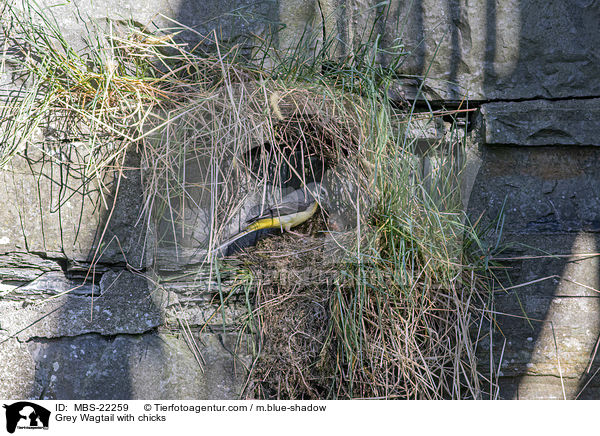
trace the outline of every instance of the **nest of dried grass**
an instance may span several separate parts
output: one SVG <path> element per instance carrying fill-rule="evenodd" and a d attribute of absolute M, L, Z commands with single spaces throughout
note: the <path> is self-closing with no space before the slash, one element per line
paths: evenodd
<path fill-rule="evenodd" d="M 254 316 L 257 323 L 259 354 L 252 368 L 246 396 L 267 399 L 335 399 L 352 398 L 423 399 L 482 398 L 483 376 L 478 373 L 475 355 L 476 342 L 472 334 L 473 323 L 481 320 L 485 294 L 478 291 L 484 287 L 472 268 L 459 271 L 453 281 L 441 284 L 423 268 L 415 265 L 417 279 L 408 286 L 401 286 L 396 270 L 380 265 L 356 262 L 333 247 L 329 235 L 316 232 L 305 237 L 289 236 L 268 239 L 240 256 L 258 279 Z M 346 241 L 355 239 L 351 233 L 346 235 Z"/>
<path fill-rule="evenodd" d="M 155 219 L 164 220 L 163 243 L 194 251 L 201 256 L 240 230 L 251 206 L 273 204 L 287 193 L 314 183 L 331 185 L 331 178 L 342 178 L 354 188 L 361 186 L 365 191 L 370 184 L 368 176 L 360 167 L 366 156 L 360 146 L 368 133 L 361 119 L 367 110 L 363 102 L 351 95 L 347 96 L 321 84 L 315 85 L 298 83 L 291 87 L 275 80 L 242 80 L 247 75 L 237 65 L 226 64 L 228 81 L 219 86 L 198 90 L 187 103 L 156 118 L 157 125 L 148 127 L 150 133 L 142 151 L 146 168 L 145 179 L 147 204 Z M 338 203 L 337 210 L 357 201 L 357 193 L 344 186 L 334 184 L 330 199 Z M 211 230 L 198 233 L 198 228 Z M 363 195 L 359 195 L 359 201 L 364 201 Z"/>

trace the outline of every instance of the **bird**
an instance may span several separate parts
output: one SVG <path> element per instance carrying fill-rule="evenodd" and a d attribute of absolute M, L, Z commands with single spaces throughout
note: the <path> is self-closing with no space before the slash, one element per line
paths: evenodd
<path fill-rule="evenodd" d="M 231 244 L 237 240 L 255 231 L 266 229 L 278 229 L 295 234 L 291 229 L 305 222 L 313 216 L 318 208 L 319 204 L 317 200 L 313 198 L 309 201 L 292 201 L 284 202 L 266 210 L 260 215 L 253 217 L 246 221 L 246 228 L 213 250 L 211 251 L 217 251 Z"/>
<path fill-rule="evenodd" d="M 314 200 L 307 202 L 293 202 L 283 203 L 267 210 L 262 214 L 248 220 L 248 224 L 246 231 L 252 231 L 273 228 L 279 228 L 291 233 L 291 228 L 299 225 L 303 223 L 313 216 L 317 209 L 318 205 L 317 200 Z"/>

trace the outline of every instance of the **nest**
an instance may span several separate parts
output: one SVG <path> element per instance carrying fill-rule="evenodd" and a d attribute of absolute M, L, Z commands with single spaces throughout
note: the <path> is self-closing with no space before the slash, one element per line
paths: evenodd
<path fill-rule="evenodd" d="M 402 146 L 397 126 L 392 126 L 389 103 L 377 97 L 373 101 L 320 84 L 279 82 L 274 80 L 250 81 L 241 80 L 203 90 L 186 106 L 168 117 L 175 120 L 145 147 L 147 162 L 152 162 L 147 201 L 165 217 L 167 240 L 177 248 L 187 243 L 197 252 L 205 246 L 208 252 L 243 229 L 250 206 L 265 205 L 312 182 L 326 185 L 328 193 L 320 204 L 319 213 L 294 231 L 304 236 L 277 233 L 236 255 L 254 276 L 255 295 L 248 319 L 256 320 L 256 353 L 245 393 L 247 397 L 297 399 L 362 398 L 481 398 L 483 390 L 475 356 L 476 341 L 468 334 L 473 323 L 484 316 L 474 302 L 483 304 L 486 288 L 475 272 L 477 267 L 461 256 L 461 235 L 468 232 L 459 210 L 450 209 L 456 192 L 452 165 L 440 165 L 436 178 L 419 179 L 418 157 Z M 441 208 L 433 202 L 432 188 L 444 201 Z M 227 77 L 245 77 L 231 65 Z"/>
<path fill-rule="evenodd" d="M 254 277 L 259 277 L 254 310 L 258 324 L 258 340 L 261 346 L 260 356 L 252 370 L 248 396 L 264 398 L 322 399 L 332 397 L 328 389 L 335 384 L 333 379 L 335 372 L 335 345 L 330 342 L 332 283 L 336 280 L 337 272 L 332 268 L 323 268 L 323 255 L 326 250 L 327 238 L 317 229 L 324 229 L 325 224 L 322 218 L 299 227 L 298 232 L 307 232 L 304 236 L 284 235 L 263 240 L 255 247 L 239 255 L 246 265 L 251 265 Z"/>
<path fill-rule="evenodd" d="M 428 272 L 412 285 L 412 293 L 400 286 L 392 271 L 379 265 L 360 265 L 369 277 L 361 278 L 370 285 L 364 288 L 359 281 L 358 265 L 333 247 L 328 234 L 310 233 L 306 236 L 284 235 L 265 240 L 239 256 L 248 265 L 252 265 L 253 276 L 258 278 L 254 311 L 258 327 L 257 339 L 260 353 L 252 369 L 246 395 L 253 398 L 270 399 L 326 399 L 357 398 L 418 399 L 479 398 L 482 387 L 473 352 L 475 344 L 469 333 L 470 318 L 478 319 L 475 302 L 482 303 L 473 289 L 480 286 L 477 276 L 460 276 L 444 287 L 434 283 Z M 355 238 L 351 232 L 337 237 L 349 241 Z M 339 262 L 331 263 L 332 255 Z"/>

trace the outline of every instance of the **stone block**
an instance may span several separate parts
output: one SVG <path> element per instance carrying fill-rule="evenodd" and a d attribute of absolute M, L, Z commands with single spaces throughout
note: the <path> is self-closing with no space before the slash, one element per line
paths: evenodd
<path fill-rule="evenodd" d="M 19 252 L 35 253 L 44 258 L 67 259 L 71 262 L 129 263 L 139 268 L 147 262 L 145 247 L 146 240 L 143 236 L 144 224 L 137 224 L 141 212 L 142 194 L 140 176 L 137 170 L 124 171 L 116 202 L 113 202 L 118 174 L 108 173 L 102 189 L 95 180 L 82 183 L 81 173 L 73 169 L 85 166 L 81 153 L 87 152 L 85 146 L 78 150 L 76 144 L 63 145 L 61 152 L 65 157 L 61 163 L 49 158 L 43 145 L 38 148 L 30 147 L 24 154 L 15 156 L 0 173 L 0 253 Z M 127 162 L 130 168 L 135 168 L 135 157 Z M 109 192 L 100 193 L 108 186 Z"/>
<path fill-rule="evenodd" d="M 402 46 L 405 56 L 398 72 L 410 79 L 398 81 L 393 94 L 414 98 L 420 85 L 412 83 L 411 76 L 428 77 L 421 90 L 429 100 L 461 102 L 465 97 L 472 101 L 507 100 L 547 98 L 596 97 L 600 96 L 600 83 L 596 79 L 600 74 L 600 37 L 595 30 L 600 19 L 600 9 L 595 2 L 581 0 L 569 3 L 538 0 L 505 0 L 501 2 L 454 0 L 441 4 L 433 0 L 391 2 L 389 11 L 385 11 L 383 4 L 375 0 L 353 0 L 340 4 L 332 0 L 317 2 L 303 2 L 295 0 L 267 0 L 189 1 L 168 0 L 138 2 L 109 0 L 95 3 L 46 1 L 41 4 L 45 14 L 54 13 L 57 24 L 69 41 L 81 47 L 84 28 L 78 18 L 97 24 L 105 32 L 116 32 L 118 22 L 130 20 L 142 27 L 153 21 L 160 27 L 173 27 L 179 22 L 193 30 L 179 36 L 190 41 L 214 31 L 219 40 L 234 41 L 250 33 L 267 36 L 279 48 L 295 47 L 305 32 L 314 33 L 316 41 L 335 34 L 342 43 L 338 49 L 339 54 L 346 55 L 356 49 L 370 33 L 371 26 L 381 36 L 380 43 L 387 48 Z M 376 19 L 378 15 L 387 17 L 387 22 Z"/>
<path fill-rule="evenodd" d="M 455 0 L 442 3 L 432 0 L 419 0 L 408 2 L 392 2 L 387 27 L 381 30 L 388 45 L 397 44 L 400 37 L 408 54 L 400 69 L 404 73 L 428 77 L 423 90 L 430 100 L 460 101 L 466 96 L 471 100 L 510 100 L 544 98 L 595 97 L 600 96 L 600 82 L 593 79 L 600 75 L 600 35 L 595 30 L 600 19 L 600 8 L 595 2 L 587 1 L 563 2 L 504 0 L 500 2 Z M 364 7 L 367 2 L 357 0 L 353 3 Z M 378 3 L 374 0 L 367 3 L 371 6 Z M 377 13 L 377 8 L 371 8 L 371 14 Z"/>
<path fill-rule="evenodd" d="M 497 230 L 505 233 L 596 232 L 600 230 L 600 173 L 596 170 L 600 164 L 600 151 L 593 148 L 583 147 L 575 149 L 566 147 L 538 147 L 529 149 L 505 147 L 482 147 L 480 156 L 470 156 L 471 161 L 477 161 L 477 169 L 472 168 L 470 172 L 473 184 L 469 200 L 469 213 L 476 220 L 482 213 L 486 226 L 503 212 L 503 218 Z"/>
<path fill-rule="evenodd" d="M 191 30 L 179 36 L 191 42 L 196 42 L 213 32 L 220 41 L 234 41 L 238 38 L 252 33 L 263 34 L 270 23 L 277 24 L 278 10 L 277 0 L 229 0 L 221 1 L 213 0 L 205 1 L 201 0 L 185 1 L 180 0 L 138 1 L 105 0 L 100 2 L 64 2 L 53 0 L 45 0 L 40 3 L 40 8 L 47 19 L 61 30 L 65 39 L 76 47 L 81 48 L 84 37 L 88 37 L 85 25 L 90 29 L 95 25 L 105 33 L 118 33 L 118 23 L 130 22 L 141 29 L 146 28 L 151 31 L 157 28 L 167 29 L 182 25 Z"/>
<path fill-rule="evenodd" d="M 600 127 L 600 99 L 589 99 L 585 100 L 565 100 L 558 101 L 538 100 L 522 102 L 508 102 L 488 103 L 481 106 L 481 113 L 483 118 L 484 140 L 487 145 L 516 145 L 523 146 L 558 145 L 600 145 L 600 138 L 598 134 Z"/>
<path fill-rule="evenodd" d="M 600 178 L 596 170 L 600 157 L 600 150 L 588 147 L 574 149 L 565 146 L 527 148 L 483 147 L 469 203 L 469 214 L 474 220 L 481 216 L 481 227 L 489 226 L 489 234 L 483 238 L 482 254 L 502 262 L 502 268 L 497 270 L 498 283 L 494 301 L 497 322 L 491 348 L 487 337 L 480 345 L 480 369 L 485 373 L 499 374 L 502 398 L 562 398 L 563 394 L 570 398 L 576 397 L 600 363 L 596 350 L 600 335 L 600 239 L 598 232 L 600 201 L 594 194 L 600 190 Z M 549 383 L 551 377 L 563 383 Z M 492 354 L 493 368 L 488 367 Z"/>
<path fill-rule="evenodd" d="M 159 289 L 149 290 L 147 280 L 124 270 L 119 272 L 109 272 L 103 275 L 100 284 L 101 293 L 95 297 L 67 294 L 33 303 L 26 301 L 0 301 L 0 328 L 6 331 L 7 335 L 25 341 L 34 337 L 43 338 L 55 338 L 80 335 L 93 332 L 105 335 L 125 334 L 140 334 L 154 329 L 162 324 L 164 307 L 168 304 L 168 295 Z"/>
<path fill-rule="evenodd" d="M 35 363 L 29 352 L 26 344 L 22 344 L 14 338 L 4 338 L 4 333 L 3 328 L 0 324 L 0 397 L 8 399 L 18 399 L 31 398 L 31 393 L 34 389 L 34 383 Z"/>
<path fill-rule="evenodd" d="M 182 337 L 168 334 L 154 333 L 142 335 L 119 335 L 114 338 L 91 334 L 51 341 L 39 338 L 32 340 L 26 345 L 36 363 L 35 372 L 27 375 L 35 380 L 35 386 L 26 397 L 33 398 L 70 400 L 77 399 L 99 400 L 150 399 L 206 400 L 233 399 L 239 398 L 245 377 L 244 366 L 234 356 L 236 337 L 226 337 L 221 341 L 215 335 L 205 334 L 199 350 L 199 362 Z"/>

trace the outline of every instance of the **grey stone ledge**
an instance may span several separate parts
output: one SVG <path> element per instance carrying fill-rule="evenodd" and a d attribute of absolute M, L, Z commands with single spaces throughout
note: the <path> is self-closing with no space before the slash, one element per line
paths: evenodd
<path fill-rule="evenodd" d="M 526 146 L 567 145 L 600 146 L 600 97 L 589 99 L 574 99 L 553 101 L 547 100 L 535 100 L 519 102 L 495 102 L 482 105 L 481 112 L 483 117 L 484 137 L 485 143 L 489 145 L 519 145 Z"/>
<path fill-rule="evenodd" d="M 101 295 L 93 299 L 86 296 L 67 294 L 35 304 L 11 301 L 0 301 L 0 326 L 4 337 L 15 337 L 21 341 L 26 341 L 32 338 L 55 338 L 81 335 L 87 333 L 98 333 L 102 335 L 131 334 L 138 334 L 150 331 L 163 324 L 163 311 L 168 302 L 168 294 L 160 289 L 150 289 L 145 279 L 126 271 L 118 272 L 111 271 L 105 274 L 100 283 Z"/>

